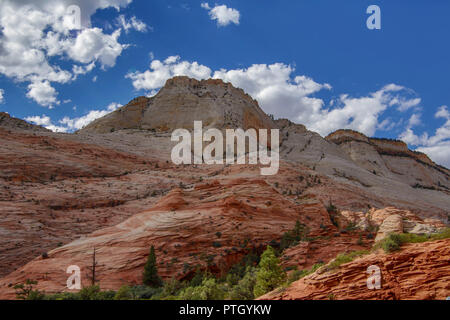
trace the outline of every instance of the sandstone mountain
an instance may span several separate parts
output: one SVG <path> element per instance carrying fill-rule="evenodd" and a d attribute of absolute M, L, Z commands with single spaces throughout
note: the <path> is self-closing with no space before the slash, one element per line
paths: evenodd
<path fill-rule="evenodd" d="M 203 127 L 226 128 L 254 128 L 254 129 L 275 127 L 273 121 L 259 108 L 258 103 L 241 89 L 237 89 L 229 83 L 225 83 L 221 80 L 204 80 L 200 81 L 182 76 L 169 79 L 161 90 L 152 98 L 140 97 L 133 100 L 123 107 L 102 118 L 94 121 L 78 132 L 105 133 L 122 129 L 133 129 L 163 131 L 172 131 L 178 128 L 192 129 L 195 120 L 203 120 Z"/>
<path fill-rule="evenodd" d="M 449 224 L 450 207 L 449 170 L 435 164 L 424 155 L 411 151 L 401 142 L 368 138 L 361 134 L 348 131 L 338 131 L 325 138 L 285 119 L 273 120 L 260 109 L 256 101 L 241 90 L 219 80 L 199 81 L 183 77 L 167 80 L 166 84 L 153 98 L 138 97 L 125 106 L 93 122 L 75 134 L 54 133 L 44 130 L 10 131 L 10 123 L 23 123 L 13 119 L 0 123 L 0 276 L 0 298 L 15 298 L 13 286 L 29 278 L 39 281 L 38 288 L 49 292 L 66 291 L 66 267 L 74 263 L 83 269 L 83 284 L 87 284 L 86 270 L 91 262 L 94 247 L 97 251 L 99 285 L 105 289 L 116 289 L 125 284 L 139 284 L 149 247 L 155 245 L 159 272 L 165 278 L 189 279 L 197 266 L 219 275 L 251 250 L 261 251 L 268 243 L 276 245 L 285 231 L 292 229 L 298 219 L 310 230 L 310 240 L 288 249 L 283 254 L 283 266 L 288 267 L 308 268 L 319 261 L 328 262 L 341 252 L 371 248 L 378 229 L 378 240 L 391 230 L 414 233 L 432 233 Z M 178 128 L 192 129 L 194 120 L 202 120 L 204 127 L 231 128 L 280 128 L 280 170 L 275 176 L 260 176 L 259 165 L 174 165 L 170 158 L 172 130 Z M 337 208 L 337 213 L 330 212 L 331 204 Z"/>

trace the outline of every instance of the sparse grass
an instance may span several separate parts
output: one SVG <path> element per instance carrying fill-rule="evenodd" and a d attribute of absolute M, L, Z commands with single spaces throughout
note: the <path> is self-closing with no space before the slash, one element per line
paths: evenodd
<path fill-rule="evenodd" d="M 326 267 L 328 271 L 336 269 L 341 265 L 352 261 L 356 258 L 371 253 L 367 250 L 358 250 L 360 251 L 355 251 L 348 253 L 339 254 L 333 261 L 329 263 Z"/>
<path fill-rule="evenodd" d="M 421 243 L 429 241 L 440 240 L 450 238 L 450 228 L 446 228 L 439 232 L 439 233 L 427 235 L 421 235 L 405 233 L 401 234 L 390 234 L 384 239 L 378 242 L 374 245 L 373 249 L 377 249 L 382 248 L 386 253 L 390 253 L 399 250 L 402 244 L 409 243 Z"/>
<path fill-rule="evenodd" d="M 322 266 L 325 265 L 322 263 L 317 263 L 310 268 L 312 269 L 300 270 L 296 270 L 289 275 L 287 282 L 289 284 L 298 280 L 308 275 L 313 273 L 317 270 Z"/>

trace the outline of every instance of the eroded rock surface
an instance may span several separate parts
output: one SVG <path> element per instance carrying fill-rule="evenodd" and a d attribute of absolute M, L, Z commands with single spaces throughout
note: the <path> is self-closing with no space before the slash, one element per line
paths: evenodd
<path fill-rule="evenodd" d="M 324 272 L 324 268 L 318 270 L 314 273 L 293 283 L 284 290 L 274 291 L 261 297 L 260 299 L 289 300 L 295 299 L 304 300 L 357 299 L 361 300 L 374 299 L 380 300 L 395 299 L 414 299 L 419 300 L 430 299 L 443 300 L 450 295 L 450 239 L 436 241 L 404 245 L 399 253 L 386 254 L 380 251 L 358 258 L 351 262 L 342 265 L 336 270 Z M 381 289 L 368 289 L 367 282 L 368 275 L 367 268 L 373 265 L 378 266 L 381 271 Z"/>

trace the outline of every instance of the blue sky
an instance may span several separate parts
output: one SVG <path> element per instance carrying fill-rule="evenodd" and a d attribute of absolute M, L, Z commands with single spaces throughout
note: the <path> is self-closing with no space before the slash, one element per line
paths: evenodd
<path fill-rule="evenodd" d="M 333 1 L 317 0 L 279 1 L 257 0 L 226 0 L 217 2 L 156 0 L 85 0 L 15 1 L 5 0 L 0 2 L 0 102 L 0 110 L 54 129 L 73 131 L 138 96 L 154 94 L 169 76 L 184 74 L 198 78 L 218 77 L 241 87 L 256 98 L 265 111 L 279 117 L 286 117 L 324 135 L 339 128 L 351 128 L 373 136 L 404 139 L 412 148 L 426 152 L 436 162 L 450 167 L 450 87 L 450 44 L 448 40 L 450 28 L 450 2 L 443 0 L 426 1 L 422 0 L 371 1 L 357 0 Z M 368 30 L 366 8 L 373 3 L 381 8 L 381 30 Z M 74 4 L 80 8 L 82 25 L 78 28 L 66 23 L 67 7 Z M 74 65 L 80 73 L 76 77 Z"/>

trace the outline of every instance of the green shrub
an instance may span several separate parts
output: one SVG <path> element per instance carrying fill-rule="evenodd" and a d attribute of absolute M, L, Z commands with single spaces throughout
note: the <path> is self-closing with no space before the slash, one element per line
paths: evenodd
<path fill-rule="evenodd" d="M 428 241 L 438 240 L 450 238 L 450 228 L 446 228 L 435 234 L 424 235 L 410 234 L 409 233 L 397 234 L 394 233 L 390 234 L 385 238 L 381 240 L 374 245 L 374 249 L 382 248 L 386 253 L 390 253 L 399 250 L 402 244 L 407 243 L 420 243 Z"/>
<path fill-rule="evenodd" d="M 184 300 L 223 300 L 226 295 L 226 290 L 224 286 L 218 283 L 215 278 L 209 278 L 203 280 L 201 286 L 192 287 L 188 287 L 182 290 L 179 295 L 179 299 Z"/>
<path fill-rule="evenodd" d="M 27 279 L 26 280 L 24 284 L 18 284 L 13 287 L 16 291 L 16 295 L 17 299 L 24 300 L 43 300 L 45 297 L 44 293 L 41 292 L 32 288 L 39 282 L 33 280 Z"/>
<path fill-rule="evenodd" d="M 300 241 L 305 240 L 306 237 L 308 233 L 307 227 L 303 224 L 301 224 L 297 219 L 295 226 L 292 230 L 285 232 L 282 236 L 280 243 L 280 252 L 289 247 L 295 245 Z"/>
<path fill-rule="evenodd" d="M 256 277 L 257 269 L 253 267 L 248 267 L 243 278 L 231 289 L 229 294 L 229 298 L 235 300 L 251 300 L 255 298 L 254 293 L 254 289 L 256 282 Z"/>
<path fill-rule="evenodd" d="M 286 274 L 282 268 L 281 268 L 279 259 L 276 257 L 274 249 L 269 245 L 262 255 L 258 266 L 258 270 L 256 276 L 256 281 L 254 289 L 254 294 L 256 298 L 274 289 L 280 285 L 286 278 Z"/>
<path fill-rule="evenodd" d="M 323 263 L 318 263 L 314 265 L 308 270 L 296 270 L 290 274 L 287 281 L 288 283 L 289 284 L 298 280 L 308 275 L 313 273 L 322 266 L 323 266 Z"/>
<path fill-rule="evenodd" d="M 143 285 L 137 285 L 139 286 L 134 286 L 130 288 L 131 294 L 133 299 L 149 299 L 156 295 L 160 294 L 161 293 L 163 289 L 161 288 L 154 288 Z"/>
<path fill-rule="evenodd" d="M 126 285 L 122 286 L 121 286 L 114 296 L 114 300 L 131 300 L 134 298 L 130 287 Z"/>

